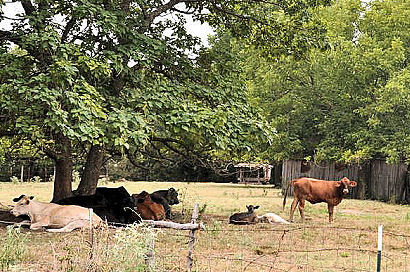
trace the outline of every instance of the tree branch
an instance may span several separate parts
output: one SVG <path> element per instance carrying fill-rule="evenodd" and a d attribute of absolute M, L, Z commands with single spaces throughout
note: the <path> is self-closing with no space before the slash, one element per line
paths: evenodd
<path fill-rule="evenodd" d="M 58 154 L 54 151 L 48 148 L 44 148 L 43 151 L 48 157 L 54 160 L 57 160 L 58 156 Z"/>
<path fill-rule="evenodd" d="M 0 31 L 0 41 L 8 41 L 12 42 L 16 44 L 19 44 L 21 41 L 21 37 L 20 37 L 9 31 L 1 30 Z"/>
<path fill-rule="evenodd" d="M 176 5 L 183 2 L 198 2 L 199 0 L 192 1 L 176 0 L 170 0 L 170 1 L 160 6 L 155 10 L 146 16 L 147 19 L 145 23 L 145 28 L 147 28 L 151 25 L 155 18 L 174 7 Z"/>
<path fill-rule="evenodd" d="M 61 38 L 61 42 L 64 43 L 66 40 L 70 31 L 75 24 L 76 20 L 73 15 L 69 21 L 68 21 L 66 26 L 62 34 Z"/>
<path fill-rule="evenodd" d="M 223 8 L 218 6 L 217 3 L 213 2 L 212 1 L 212 5 L 215 9 L 216 10 L 224 14 L 225 14 L 241 19 L 248 21 L 253 21 L 266 26 L 270 26 L 269 24 L 256 18 L 249 16 L 238 14 L 233 11 L 226 9 Z"/>
<path fill-rule="evenodd" d="M 21 0 L 21 3 L 26 14 L 26 15 L 30 16 L 31 15 L 35 12 L 35 9 L 30 0 Z"/>

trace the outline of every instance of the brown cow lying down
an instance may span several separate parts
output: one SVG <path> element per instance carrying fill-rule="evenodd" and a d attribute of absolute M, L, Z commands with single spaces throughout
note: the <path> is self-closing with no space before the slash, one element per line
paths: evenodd
<path fill-rule="evenodd" d="M 160 204 L 154 202 L 151 198 L 150 194 L 145 191 L 143 191 L 139 194 L 133 194 L 132 196 L 136 201 L 136 208 L 137 212 L 141 217 L 142 219 L 149 220 L 161 220 L 165 219 L 166 216 L 164 207 Z"/>
<path fill-rule="evenodd" d="M 259 206 L 248 205 L 246 206 L 248 210 L 249 211 L 245 212 L 236 213 L 230 216 L 229 220 L 229 224 L 236 224 L 241 225 L 250 224 L 254 224 L 258 222 L 258 218 L 254 212 L 255 210 L 259 208 Z"/>
<path fill-rule="evenodd" d="M 35 197 L 22 195 L 20 197 L 12 200 L 17 203 L 16 204 L 11 211 L 14 216 L 29 215 L 31 224 L 29 229 L 36 230 L 44 228 L 50 232 L 70 232 L 75 229 L 80 228 L 89 227 L 89 209 L 73 205 L 60 205 L 52 203 L 44 203 L 31 200 Z M 102 221 L 94 212 L 92 216 L 93 226 L 95 227 L 100 225 Z"/>
<path fill-rule="evenodd" d="M 155 202 L 162 205 L 164 207 L 167 219 L 171 219 L 171 209 L 170 205 L 174 205 L 179 204 L 178 195 L 178 191 L 173 188 L 172 187 L 166 190 L 159 190 L 154 192 L 150 194 L 151 199 Z"/>
<path fill-rule="evenodd" d="M 293 222 L 293 215 L 297 205 L 299 205 L 299 211 L 303 221 L 305 219 L 304 210 L 305 200 L 306 200 L 313 204 L 322 202 L 326 202 L 328 204 L 329 220 L 330 224 L 333 220 L 333 214 L 334 206 L 337 206 L 342 200 L 344 195 L 349 192 L 348 187 L 354 187 L 358 184 L 354 181 L 350 181 L 346 176 L 339 181 L 330 181 L 307 178 L 306 177 L 293 180 L 288 184 L 285 194 L 283 204 L 283 210 L 286 203 L 286 194 L 291 184 L 294 189 L 294 199 L 291 206 L 290 217 L 289 221 Z"/>

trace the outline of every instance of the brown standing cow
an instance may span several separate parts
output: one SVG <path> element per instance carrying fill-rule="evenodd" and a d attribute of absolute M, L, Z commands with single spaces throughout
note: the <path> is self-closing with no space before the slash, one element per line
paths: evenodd
<path fill-rule="evenodd" d="M 346 176 L 339 181 L 329 181 L 303 177 L 298 179 L 293 180 L 288 184 L 283 201 L 283 210 L 286 203 L 286 198 L 289 187 L 292 185 L 294 189 L 294 199 L 291 206 L 290 217 L 289 221 L 293 221 L 293 215 L 296 208 L 299 204 L 299 211 L 303 222 L 305 218 L 304 213 L 305 200 L 306 200 L 313 204 L 322 202 L 326 202 L 328 204 L 329 220 L 330 224 L 333 220 L 333 214 L 334 206 L 337 206 L 342 200 L 344 195 L 349 192 L 348 187 L 354 187 L 358 184 L 354 181 L 350 181 Z"/>

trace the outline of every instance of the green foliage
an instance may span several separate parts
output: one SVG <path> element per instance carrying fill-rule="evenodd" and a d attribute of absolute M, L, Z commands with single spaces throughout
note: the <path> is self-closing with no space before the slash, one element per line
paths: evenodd
<path fill-rule="evenodd" d="M 20 228 L 16 228 L 13 226 L 8 226 L 6 232 L 6 236 L 2 242 L 2 246 L 0 249 L 0 271 L 6 271 L 12 265 L 18 264 L 20 262 L 25 258 L 26 247 L 25 246 L 27 241 L 27 237 L 23 234 L 21 232 Z"/>
<path fill-rule="evenodd" d="M 149 250 L 154 250 L 151 245 L 154 245 L 156 237 L 156 233 L 153 229 L 136 225 L 132 225 L 117 231 L 114 236 L 115 243 L 109 253 L 111 259 L 116 265 L 115 271 L 152 271 L 148 269 L 145 263 L 145 256 Z"/>
<path fill-rule="evenodd" d="M 10 179 L 10 181 L 14 184 L 20 183 L 18 182 L 21 180 L 18 180 L 20 179 L 14 176 L 13 175 Z"/>
<path fill-rule="evenodd" d="M 36 183 L 37 183 L 41 182 L 41 178 L 39 176 L 35 176 L 31 178 L 30 181 Z"/>
<path fill-rule="evenodd" d="M 250 87 L 256 103 L 260 105 L 277 132 L 265 155 L 276 160 L 311 157 L 317 160 L 331 160 L 347 162 L 357 162 L 381 156 L 393 161 L 409 159 L 408 120 L 409 111 L 408 98 L 408 59 L 409 37 L 407 20 L 409 7 L 408 1 L 371 1 L 366 8 L 360 1 L 338 1 L 327 7 L 322 7 L 315 10 L 314 17 L 326 27 L 329 46 L 326 50 L 310 48 L 301 59 L 290 56 L 283 56 L 272 62 L 260 57 L 262 51 L 253 49 L 245 52 L 248 56 L 243 63 Z"/>
<path fill-rule="evenodd" d="M 93 1 L 61 1 L 34 2 L 21 2 L 24 12 L 20 15 L 26 20 L 19 20 L 11 25 L 11 30 L 0 32 L 0 114 L 3 122 L 0 128 L 0 136 L 13 136 L 23 141 L 35 152 L 43 152 L 55 160 L 62 157 L 78 156 L 81 162 L 84 157 L 82 149 L 91 145 L 101 145 L 116 154 L 131 153 L 136 163 L 146 163 L 148 158 L 157 161 L 174 156 L 188 158 L 192 157 L 233 159 L 240 158 L 250 159 L 254 157 L 261 142 L 269 144 L 272 131 L 260 114 L 250 102 L 245 84 L 231 51 L 240 49 L 243 44 L 235 44 L 232 49 L 218 46 L 214 49 L 204 50 L 199 60 L 192 56 L 198 56 L 199 40 L 186 32 L 184 13 L 174 7 L 178 1 L 165 4 L 161 0 L 142 4 L 137 1 Z M 284 4 L 281 8 L 259 1 L 233 1 L 201 2 L 183 1 L 195 19 L 208 22 L 240 37 L 252 34 L 248 44 L 255 44 L 261 36 L 258 29 L 263 26 L 267 40 L 276 37 L 275 50 L 295 51 L 299 44 L 312 43 L 302 38 L 310 36 L 294 31 L 298 25 L 313 35 L 315 26 L 311 30 L 308 8 L 323 1 L 300 1 Z M 168 13 L 175 15 L 171 20 L 163 16 Z M 275 31 L 283 27 L 282 35 L 276 35 Z M 205 9 L 210 11 L 206 14 L 201 13 Z M 222 56 L 217 53 L 226 50 Z"/>

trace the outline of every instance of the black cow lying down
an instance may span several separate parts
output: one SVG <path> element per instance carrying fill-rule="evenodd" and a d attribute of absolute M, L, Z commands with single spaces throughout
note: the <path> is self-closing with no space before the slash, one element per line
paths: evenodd
<path fill-rule="evenodd" d="M 258 206 L 248 205 L 245 207 L 249 210 L 246 212 L 242 212 L 236 213 L 230 216 L 229 220 L 229 224 L 245 225 L 248 224 L 254 224 L 258 222 L 258 218 L 255 213 L 254 211 L 260 207 Z"/>
<path fill-rule="evenodd" d="M 63 205 L 76 205 L 88 208 L 92 208 L 95 213 L 104 220 L 117 223 L 130 224 L 141 220 L 139 216 L 134 211 L 134 207 L 135 205 L 133 199 L 126 189 L 122 186 L 118 188 L 97 187 L 95 195 L 79 196 L 74 196 L 54 202 Z"/>
<path fill-rule="evenodd" d="M 164 208 L 166 214 L 166 218 L 169 219 L 171 218 L 171 209 L 170 205 L 174 205 L 179 204 L 178 196 L 178 192 L 173 188 L 172 187 L 166 190 L 159 190 L 154 192 L 150 194 L 151 199 L 155 202 L 162 205 Z"/>

